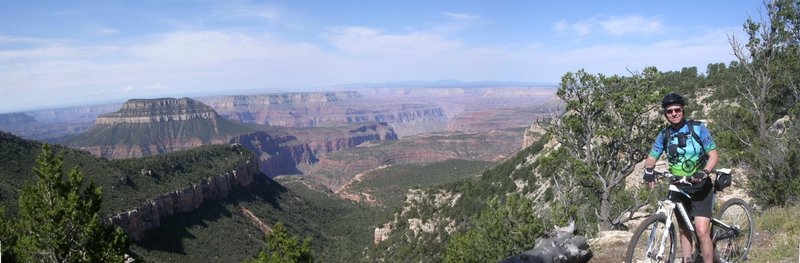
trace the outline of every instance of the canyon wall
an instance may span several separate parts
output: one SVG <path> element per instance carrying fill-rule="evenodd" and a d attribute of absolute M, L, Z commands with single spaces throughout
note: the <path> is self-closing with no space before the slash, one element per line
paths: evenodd
<path fill-rule="evenodd" d="M 158 228 L 162 219 L 175 214 L 191 212 L 198 208 L 206 201 L 226 198 L 233 189 L 237 187 L 247 186 L 253 182 L 255 176 L 261 176 L 258 167 L 258 162 L 254 160 L 248 160 L 238 168 L 193 184 L 185 188 L 157 196 L 128 211 L 111 216 L 110 221 L 119 226 L 134 240 L 139 240 L 143 237 L 146 230 Z"/>
<path fill-rule="evenodd" d="M 297 127 L 327 127 L 340 125 L 344 123 L 355 123 L 385 122 L 392 126 L 401 137 L 426 132 L 442 131 L 446 125 L 447 114 L 439 104 L 398 98 L 375 100 L 365 100 L 360 93 L 352 91 L 337 91 L 335 92 L 318 92 L 252 95 L 242 96 L 222 96 L 202 98 L 199 99 L 211 106 L 223 117 L 243 123 L 252 123 L 270 126 Z"/>

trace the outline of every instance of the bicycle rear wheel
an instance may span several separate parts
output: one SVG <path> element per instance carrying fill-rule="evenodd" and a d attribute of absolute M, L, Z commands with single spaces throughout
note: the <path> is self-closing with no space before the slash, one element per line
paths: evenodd
<path fill-rule="evenodd" d="M 712 224 L 712 230 L 715 252 L 715 260 L 718 262 L 740 262 L 746 260 L 750 249 L 754 232 L 754 222 L 748 204 L 743 200 L 736 197 L 725 202 L 720 208 L 715 218 L 730 226 L 732 228 L 726 228 L 720 225 Z"/>
<path fill-rule="evenodd" d="M 666 216 L 662 214 L 656 214 L 649 217 L 641 223 L 634 233 L 626 252 L 626 262 L 673 262 L 676 255 L 677 239 L 675 224 L 672 224 L 667 230 L 666 225 Z M 663 254 L 659 257 L 658 255 L 661 239 L 665 234 L 668 235 L 663 248 Z"/>

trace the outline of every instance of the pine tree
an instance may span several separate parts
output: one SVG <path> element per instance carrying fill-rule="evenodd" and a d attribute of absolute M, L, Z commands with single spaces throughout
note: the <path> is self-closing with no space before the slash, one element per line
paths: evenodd
<path fill-rule="evenodd" d="M 311 251 L 311 238 L 306 238 L 301 244 L 297 237 L 290 235 L 282 223 L 278 222 L 275 226 L 271 233 L 267 237 L 267 250 L 261 252 L 257 258 L 252 262 L 257 263 L 288 263 L 315 262 Z"/>
<path fill-rule="evenodd" d="M 16 224 L 19 234 L 13 251 L 19 260 L 25 262 L 123 262 L 129 243 L 126 235 L 116 226 L 103 222 L 99 214 L 103 191 L 90 180 L 86 185 L 82 174 L 77 167 L 73 168 L 65 178 L 63 171 L 63 154 L 54 155 L 49 146 L 45 143 L 34 170 L 38 180 L 32 185 L 25 185 L 19 200 L 19 216 Z"/>

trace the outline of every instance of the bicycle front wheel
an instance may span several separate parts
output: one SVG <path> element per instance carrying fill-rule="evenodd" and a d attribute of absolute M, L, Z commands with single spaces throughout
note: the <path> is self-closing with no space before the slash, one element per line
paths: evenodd
<path fill-rule="evenodd" d="M 731 227 L 726 227 L 716 224 L 712 225 L 712 230 L 715 252 L 715 258 L 717 262 L 740 262 L 746 260 L 750 249 L 754 232 L 754 222 L 752 218 L 752 214 L 747 203 L 743 200 L 738 198 L 734 198 L 723 203 L 715 217 L 722 222 Z"/>
<path fill-rule="evenodd" d="M 670 225 L 667 229 L 666 222 L 666 216 L 663 214 L 656 214 L 649 217 L 641 223 L 634 233 L 626 252 L 626 262 L 630 263 L 635 262 L 673 262 L 675 258 L 677 245 L 675 224 Z M 662 239 L 665 242 L 662 244 Z"/>

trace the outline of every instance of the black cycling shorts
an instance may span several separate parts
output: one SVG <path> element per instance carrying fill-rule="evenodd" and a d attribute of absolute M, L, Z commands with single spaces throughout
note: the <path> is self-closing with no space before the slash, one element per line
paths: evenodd
<path fill-rule="evenodd" d="M 706 177 L 702 182 L 688 186 L 679 186 L 679 188 L 691 196 L 691 199 L 687 199 L 686 197 L 679 194 L 673 194 L 673 197 L 678 197 L 680 202 L 682 203 L 688 214 L 691 218 L 698 216 L 710 218 L 712 217 L 713 200 L 713 185 L 710 178 Z"/>

